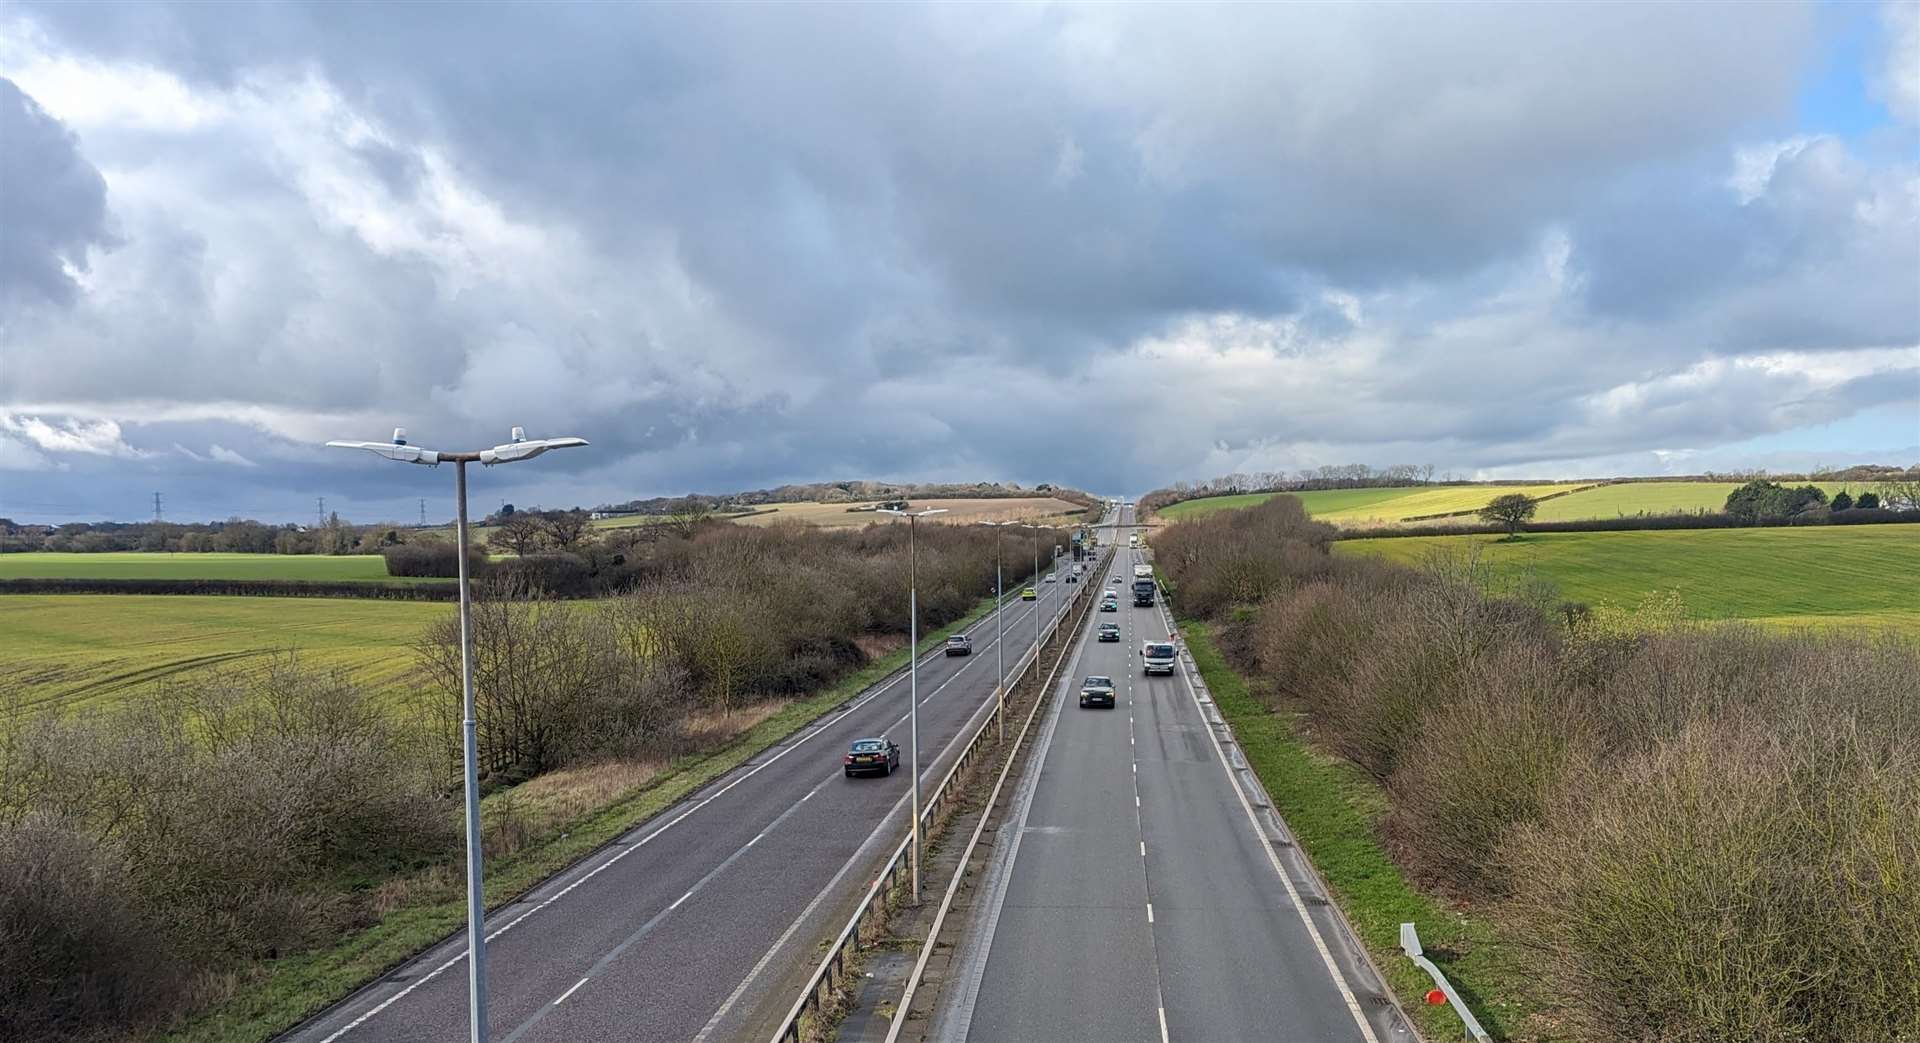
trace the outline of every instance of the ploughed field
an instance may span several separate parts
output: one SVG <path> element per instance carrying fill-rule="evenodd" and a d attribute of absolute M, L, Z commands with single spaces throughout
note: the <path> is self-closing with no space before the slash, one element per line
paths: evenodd
<path fill-rule="evenodd" d="M 1496 497 L 1518 492 L 1540 499 L 1535 521 L 1569 521 L 1721 510 L 1728 495 L 1739 485 L 1731 482 L 1646 482 L 1608 484 L 1570 483 L 1318 490 L 1294 493 L 1312 517 L 1345 527 L 1397 524 L 1434 515 L 1478 510 Z M 1157 512 L 1169 521 L 1260 504 L 1280 493 L 1255 493 L 1202 498 L 1173 505 Z M 1868 483 L 1818 482 L 1829 495 L 1845 490 L 1857 495 L 1871 487 Z"/>
<path fill-rule="evenodd" d="M 146 685 L 218 669 L 261 667 L 274 652 L 294 650 L 302 663 L 342 669 L 375 689 L 401 695 L 415 667 L 414 647 L 429 623 L 455 611 L 452 604 L 361 599 L 110 595 L 13 595 L 0 598 L 0 692 L 28 707 L 54 703 L 82 707 L 107 706 Z"/>
<path fill-rule="evenodd" d="M 1555 583 L 1566 600 L 1632 609 L 1654 592 L 1678 590 L 1691 617 L 1706 619 L 1742 619 L 1766 625 L 1882 628 L 1920 634 L 1920 525 L 1886 525 L 1604 532 L 1534 533 L 1514 543 L 1489 535 L 1352 539 L 1334 543 L 1336 553 L 1376 555 L 1411 564 L 1437 552 L 1478 553 L 1482 562 L 1510 572 L 1530 571 Z"/>
<path fill-rule="evenodd" d="M 402 584 L 448 582 L 444 580 L 389 577 L 381 555 L 299 555 L 232 553 L 105 552 L 101 553 L 54 552 L 0 553 L 0 578 L 274 580 L 395 583 Z"/>

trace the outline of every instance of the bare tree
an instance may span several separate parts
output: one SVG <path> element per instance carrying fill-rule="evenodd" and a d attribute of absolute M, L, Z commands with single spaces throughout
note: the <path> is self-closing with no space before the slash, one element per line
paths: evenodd
<path fill-rule="evenodd" d="M 489 547 L 517 555 L 526 555 L 542 549 L 547 538 L 546 530 L 540 519 L 527 512 L 517 512 L 504 518 L 487 540 Z"/>
<path fill-rule="evenodd" d="M 590 514 L 582 510 L 577 509 L 569 511 L 556 511 L 542 512 L 538 517 L 539 526 L 551 546 L 560 550 L 573 550 L 591 538 L 592 531 Z"/>
<path fill-rule="evenodd" d="M 714 513 L 712 505 L 706 501 L 691 497 L 662 523 L 673 533 L 684 538 L 690 538 L 704 522 L 712 518 Z"/>
<path fill-rule="evenodd" d="M 1907 476 L 1886 479 L 1877 483 L 1877 491 L 1881 505 L 1886 508 L 1900 510 L 1920 510 L 1920 473 L 1911 473 Z"/>

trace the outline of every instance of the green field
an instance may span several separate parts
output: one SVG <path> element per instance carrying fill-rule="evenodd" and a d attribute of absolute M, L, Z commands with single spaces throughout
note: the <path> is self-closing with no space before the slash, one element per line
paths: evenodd
<path fill-rule="evenodd" d="M 0 579 L 27 578 L 74 578 L 272 580 L 335 581 L 409 583 L 441 581 L 389 577 L 381 555 L 303 555 L 214 553 L 109 552 L 101 553 L 33 552 L 0 554 Z"/>
<path fill-rule="evenodd" d="M 1535 533 L 1515 543 L 1484 535 L 1343 540 L 1335 545 L 1338 553 L 1371 554 L 1413 564 L 1436 551 L 1479 551 L 1483 562 L 1507 570 L 1528 570 L 1555 582 L 1567 600 L 1632 608 L 1654 591 L 1679 590 L 1691 615 L 1704 619 L 1744 619 L 1764 624 L 1890 628 L 1920 635 L 1920 525 L 1864 525 L 1621 532 Z"/>
<path fill-rule="evenodd" d="M 1612 518 L 1622 516 L 1722 511 L 1728 495 L 1738 487 L 1737 482 L 1622 482 L 1577 492 L 1539 503 L 1535 519 L 1541 521 L 1563 521 Z M 1845 489 L 1856 495 L 1870 487 L 1866 483 L 1814 482 L 1830 495 Z"/>
<path fill-rule="evenodd" d="M 1295 493 L 1313 518 L 1340 525 L 1358 527 L 1396 523 L 1411 518 L 1479 509 L 1495 497 L 1517 492 L 1536 497 L 1579 488 L 1579 484 L 1552 484 L 1500 486 L 1488 485 L 1321 490 Z M 1162 517 L 1175 521 L 1220 510 L 1252 506 L 1272 498 L 1277 493 L 1258 493 L 1195 499 L 1160 510 Z"/>
<path fill-rule="evenodd" d="M 341 668 L 371 687 L 396 691 L 405 684 L 414 666 L 413 646 L 429 623 L 455 610 L 443 603 L 357 599 L 109 595 L 13 595 L 0 598 L 0 676 L 21 688 L 30 704 L 105 705 L 149 683 L 222 667 L 242 667 L 260 663 L 275 651 L 297 650 L 303 664 Z"/>
<path fill-rule="evenodd" d="M 1537 498 L 1562 493 L 1539 503 L 1536 521 L 1567 521 L 1611 518 L 1621 516 L 1719 511 L 1738 482 L 1660 482 L 1623 482 L 1582 489 L 1582 483 L 1545 484 L 1529 486 L 1456 486 L 1433 488 L 1411 487 L 1311 491 L 1294 494 L 1313 518 L 1348 527 L 1391 524 L 1411 518 L 1476 510 L 1497 496 L 1520 492 Z M 1258 493 L 1201 498 L 1173 505 L 1158 512 L 1167 520 L 1176 521 L 1222 510 L 1254 506 L 1280 494 Z M 1830 495 L 1845 489 L 1856 495 L 1869 487 L 1865 483 L 1817 482 Z"/>
<path fill-rule="evenodd" d="M 1411 488 L 1383 488 L 1339 490 L 1318 490 L 1291 494 L 1302 500 L 1305 510 L 1317 517 L 1327 513 L 1352 511 L 1370 507 L 1405 496 L 1418 490 Z M 1273 498 L 1278 493 L 1253 493 L 1202 498 L 1179 503 L 1168 507 L 1158 513 L 1169 520 L 1176 521 L 1224 510 L 1254 506 Z"/>

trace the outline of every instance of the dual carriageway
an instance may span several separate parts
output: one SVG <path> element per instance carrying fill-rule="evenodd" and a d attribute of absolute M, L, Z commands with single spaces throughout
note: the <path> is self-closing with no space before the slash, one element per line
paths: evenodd
<path fill-rule="evenodd" d="M 1139 644 L 1173 631 L 1163 604 L 1137 609 L 1122 597 L 1120 643 L 1093 641 L 1094 626 L 1114 613 L 1087 612 L 1022 782 L 934 1016 L 912 1034 L 944 1041 L 1270 1041 L 1387 1043 L 1411 1038 L 1335 913 L 1302 897 L 1318 892 L 1308 868 L 1276 842 L 1230 762 L 1184 663 L 1173 677 L 1140 677 Z M 906 778 L 846 779 L 839 758 L 853 738 L 884 736 L 906 746 L 907 682 L 904 672 L 874 687 L 487 917 L 491 1039 L 502 1042 L 764 1041 L 908 822 Z M 466 1039 L 465 933 L 453 936 L 282 1037 L 291 1043 L 406 1043 Z M 1032 651 L 1036 621 L 1051 622 L 1074 585 L 1046 582 L 1033 603 L 1009 596 L 999 639 L 991 615 L 972 627 L 974 655 L 948 658 L 939 649 L 919 661 L 923 788 L 939 780 L 995 701 L 995 640 L 1004 640 L 1008 671 Z M 1078 710 L 1072 695 L 1085 674 L 1110 674 L 1120 689 L 1114 710 Z M 1144 553 L 1119 546 L 1105 565 L 1126 584 Z M 1131 508 L 1122 508 L 1114 533 L 1131 524 Z"/>

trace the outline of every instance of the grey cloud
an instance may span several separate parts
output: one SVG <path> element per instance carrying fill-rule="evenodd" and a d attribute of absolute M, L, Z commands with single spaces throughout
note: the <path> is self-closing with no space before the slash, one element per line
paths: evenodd
<path fill-rule="evenodd" d="M 1603 314 L 1646 320 L 1678 320 L 1686 327 L 1702 314 L 1713 316 L 1716 327 L 1697 331 L 1701 344 L 1727 350 L 1775 347 L 1839 347 L 1920 343 L 1920 199 L 1913 190 L 1913 171 L 1872 169 L 1836 139 L 1821 138 L 1784 149 L 1753 199 L 1743 201 L 1701 172 L 1690 178 L 1638 177 L 1616 187 L 1574 223 L 1575 264 L 1586 279 L 1586 302 Z"/>
<path fill-rule="evenodd" d="M 104 179 L 81 153 L 76 137 L 8 79 L 0 76 L 0 303 L 34 300 L 64 305 L 72 301 L 76 285 L 65 269 L 88 270 L 90 249 L 111 246 Z"/>
<path fill-rule="evenodd" d="M 1750 437 L 1791 419 L 1914 399 L 1902 377 L 1886 395 L 1823 389 L 1808 413 L 1677 408 L 1649 397 L 1640 416 L 1582 413 L 1586 397 L 1732 354 L 1788 348 L 1854 349 L 1918 341 L 1912 156 L 1823 142 L 1781 159 L 1760 196 L 1744 204 L 1725 185 L 1732 150 L 1784 132 L 1815 20 L 1799 4 L 1753 6 L 1730 33 L 1725 9 L 1699 6 L 1100 6 L 140 5 L 24 8 L 62 48 L 164 68 L 242 114 L 173 133 L 89 131 L 89 155 L 140 182 L 142 201 L 115 205 L 127 242 L 94 272 L 106 290 L 74 304 L 76 316 L 2 315 L 12 398 L 78 404 L 122 420 L 138 446 L 229 446 L 262 466 L 216 470 L 267 497 L 305 498 L 295 473 L 323 476 L 329 497 L 395 504 L 420 478 L 316 453 L 316 437 L 376 437 L 397 423 L 438 444 L 487 443 L 509 422 L 593 438 L 596 450 L 488 478 L 505 495 L 570 501 L 851 474 L 1058 480 L 1133 491 L 1200 470 L 1323 454 L 1472 466 Z M 264 404 L 366 430 L 140 424 L 145 401 Z M 1213 350 L 1145 358 L 1140 347 L 1219 314 L 1286 327 L 1272 342 Z M 1699 394 L 1798 396 L 1800 385 L 1738 377 Z M 1542 258 L 1564 237 L 1566 287 Z M 199 461 L 168 457 L 197 483 Z"/>

